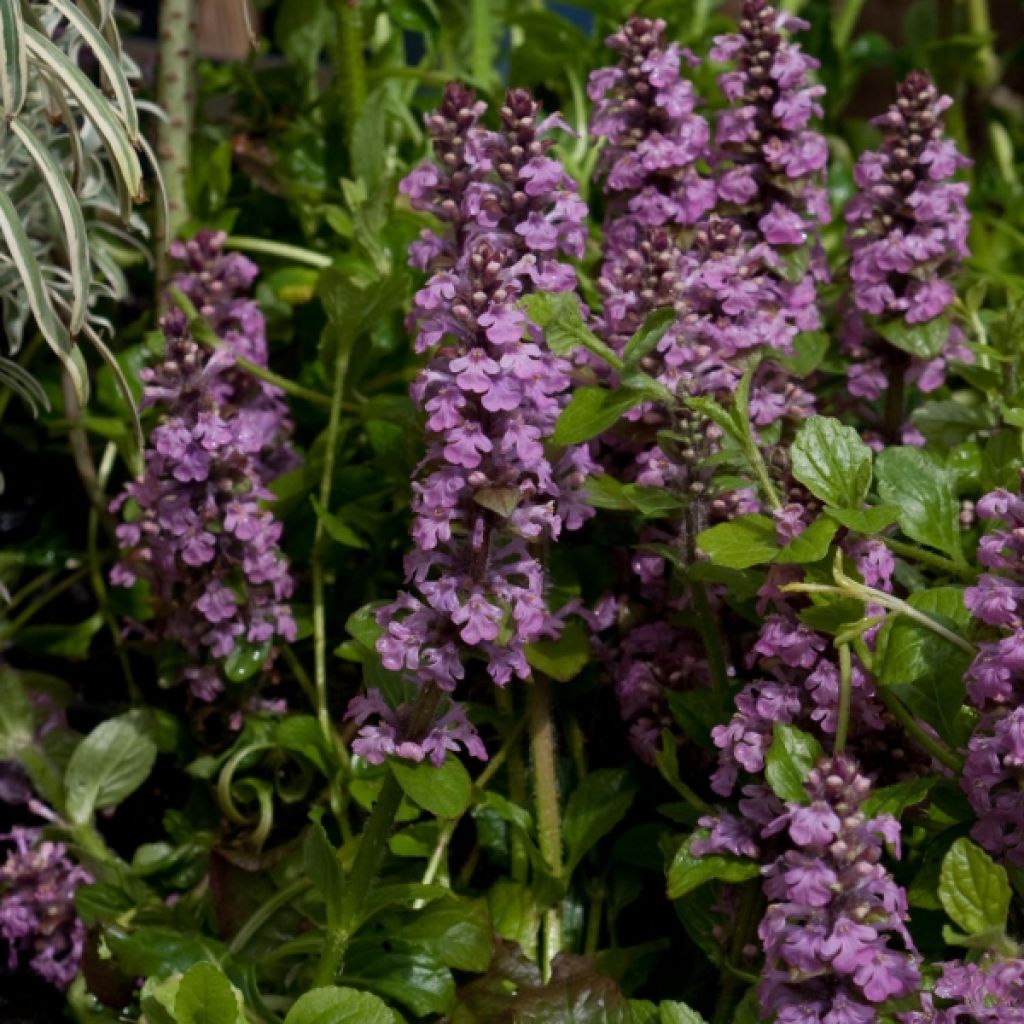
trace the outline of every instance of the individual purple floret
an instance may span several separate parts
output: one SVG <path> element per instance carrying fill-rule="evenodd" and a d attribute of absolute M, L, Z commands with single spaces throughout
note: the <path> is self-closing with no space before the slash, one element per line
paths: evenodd
<path fill-rule="evenodd" d="M 926 393 L 942 385 L 947 359 L 970 360 L 970 353 L 962 346 L 962 334 L 942 318 L 956 296 L 949 280 L 966 256 L 969 215 L 966 206 L 967 183 L 953 183 L 954 174 L 969 163 L 945 135 L 942 114 L 953 102 L 948 96 L 941 96 L 926 73 L 914 71 L 899 85 L 897 103 L 873 122 L 882 129 L 883 140 L 878 150 L 862 153 L 853 171 L 858 191 L 846 207 L 846 243 L 850 251 L 851 311 L 847 318 L 845 347 L 852 360 L 848 372 L 850 394 L 874 400 L 889 388 L 896 373 Z M 880 339 L 893 328 L 915 328 L 920 339 L 937 330 L 934 358 L 912 358 Z"/>
<path fill-rule="evenodd" d="M 983 536 L 978 546 L 978 561 L 991 570 L 965 591 L 965 604 L 974 616 L 1003 635 L 977 644 L 979 652 L 968 671 L 968 695 L 982 713 L 968 746 L 962 784 L 978 820 L 971 834 L 985 849 L 1017 866 L 1024 866 L 1024 689 L 1020 684 L 1024 669 L 1024 499 L 1002 488 L 983 497 L 975 506 L 979 518 L 999 523 L 999 527 Z"/>
<path fill-rule="evenodd" d="M 942 964 L 942 972 L 931 991 L 921 993 L 921 1009 L 896 1015 L 902 1024 L 1006 1024 L 1024 1024 L 1024 960 L 987 955 L 980 963 L 947 962 Z"/>
<path fill-rule="evenodd" d="M 775 9 L 764 0 L 744 0 L 738 33 L 716 37 L 711 59 L 735 66 L 718 78 L 729 105 L 717 116 L 715 169 L 720 211 L 736 219 L 753 239 L 774 250 L 773 271 L 780 313 L 802 330 L 814 330 L 821 324 L 816 301 L 817 284 L 829 276 L 818 233 L 831 217 L 823 179 L 828 157 L 826 138 L 810 124 L 823 113 L 819 102 L 825 87 L 811 84 L 809 76 L 820 64 L 791 40 L 788 33 L 808 27 L 806 22 Z"/>
<path fill-rule="evenodd" d="M 696 100 L 692 84 L 679 76 L 682 61 L 697 63 L 692 54 L 675 44 L 664 44 L 665 21 L 634 17 L 605 42 L 621 55 L 617 65 L 592 72 L 587 91 L 595 105 L 590 132 L 607 140 L 597 170 L 603 175 L 606 200 L 603 262 L 599 285 L 605 297 L 603 333 L 611 345 L 619 350 L 654 308 L 673 305 L 679 229 L 696 223 L 714 206 L 714 183 L 697 173 L 696 164 L 705 157 L 710 136 L 706 120 L 695 112 Z"/>
<path fill-rule="evenodd" d="M 92 883 L 92 878 L 85 869 L 69 860 L 65 845 L 41 839 L 41 829 L 18 826 L 1 839 L 14 843 L 4 864 L 0 866 L 0 935 L 8 945 L 8 967 L 15 968 L 20 961 L 26 961 L 32 970 L 56 987 L 67 988 L 77 975 L 84 946 L 86 929 L 75 910 L 74 895 L 80 885 Z"/>
<path fill-rule="evenodd" d="M 881 863 L 885 843 L 899 855 L 900 825 L 889 814 L 869 819 L 861 808 L 872 787 L 851 757 L 840 755 L 820 762 L 807 778 L 808 803 L 789 803 L 785 812 L 762 831 L 763 837 L 787 831 L 790 847 L 765 871 L 764 893 L 770 902 L 758 930 L 767 959 L 759 989 L 761 1012 L 781 1024 L 868 1024 L 878 1019 L 878 1005 L 916 992 L 921 982 L 914 945 L 905 923 L 908 916 L 907 895 Z"/>
<path fill-rule="evenodd" d="M 173 283 L 192 300 L 225 345 L 212 353 L 191 336 L 185 314 L 173 307 L 161 321 L 167 348 L 158 364 L 142 371 L 145 404 L 156 406 L 163 416 L 150 435 L 143 478 L 128 484 L 111 508 L 124 511 L 124 521 L 116 530 L 123 557 L 111 574 L 112 583 L 131 587 L 139 578 L 148 584 L 155 619 L 147 625 L 150 636 L 180 643 L 189 658 L 181 676 L 197 699 L 211 702 L 224 687 L 218 665 L 242 642 L 264 650 L 269 664 L 274 640 L 294 641 L 296 628 L 289 605 L 293 584 L 286 559 L 279 547 L 282 526 L 261 503 L 271 497 L 266 484 L 297 461 L 287 441 L 292 428 L 280 390 L 237 368 L 235 356 L 266 366 L 267 354 L 264 317 L 247 293 L 258 269 L 242 255 L 222 252 L 224 235 L 206 231 L 170 251 L 187 266 Z"/>
<path fill-rule="evenodd" d="M 488 131 L 478 121 L 482 108 L 469 90 L 451 84 L 438 111 L 426 118 L 436 159 L 414 170 L 401 185 L 416 208 L 436 213 L 446 226 L 444 235 L 424 234 L 412 258 L 432 274 L 418 294 L 408 323 L 416 331 L 416 349 L 431 356 L 412 387 L 413 398 L 426 415 L 427 452 L 413 484 L 414 548 L 406 558 L 407 577 L 414 589 L 377 612 L 385 631 L 376 644 L 387 669 L 407 672 L 410 680 L 451 692 L 464 674 L 466 658 L 479 657 L 496 685 L 530 675 L 524 645 L 560 628 L 546 605 L 544 569 L 531 547 L 579 526 L 591 512 L 582 501 L 581 486 L 592 465 L 586 447 L 571 448 L 556 457 L 545 447 L 567 395 L 570 365 L 547 350 L 543 335 L 518 304 L 527 293 L 572 291 L 576 273 L 562 255 L 582 255 L 585 208 L 571 179 L 549 154 L 553 142 L 545 133 L 561 123 L 557 116 L 538 119 L 538 105 L 524 90 L 511 90 L 499 112 L 500 130 Z M 385 719 L 381 726 L 363 728 L 365 749 L 402 751 L 405 737 L 388 733 L 395 724 Z M 468 741 L 468 724 L 460 718 L 459 739 L 478 755 L 483 748 Z"/>

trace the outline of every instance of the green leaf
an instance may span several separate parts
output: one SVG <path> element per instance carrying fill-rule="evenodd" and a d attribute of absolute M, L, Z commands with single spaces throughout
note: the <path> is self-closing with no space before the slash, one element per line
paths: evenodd
<path fill-rule="evenodd" d="M 423 951 L 450 968 L 481 973 L 487 970 L 492 956 L 492 927 L 487 902 L 481 899 L 461 899 L 434 904 L 400 920 L 393 930 L 403 941 Z"/>
<path fill-rule="evenodd" d="M 331 844 L 323 827 L 318 821 L 310 826 L 303 844 L 303 861 L 305 872 L 323 901 L 328 929 L 334 929 L 340 922 L 343 908 L 345 877 L 338 854 Z"/>
<path fill-rule="evenodd" d="M 149 775 L 157 754 L 156 743 L 138 715 L 130 713 L 104 721 L 87 735 L 76 748 L 68 764 L 65 780 L 67 814 L 75 824 L 90 822 L 93 812 L 116 805 L 137 789 Z"/>
<path fill-rule="evenodd" d="M 31 703 L 19 679 L 12 671 L 0 668 L 0 761 L 16 760 L 20 750 L 33 742 L 34 732 L 34 715 Z"/>
<path fill-rule="evenodd" d="M 828 507 L 824 508 L 823 513 L 844 527 L 866 535 L 875 535 L 898 520 L 900 509 L 892 505 L 879 505 L 861 509 L 839 509 Z"/>
<path fill-rule="evenodd" d="M 750 514 L 732 521 L 721 523 L 701 532 L 697 539 L 698 546 L 717 565 L 735 569 L 745 569 L 755 565 L 771 562 L 779 553 L 775 523 L 768 517 L 758 514 Z"/>
<path fill-rule="evenodd" d="M 993 930 L 1005 931 L 1012 893 L 1006 871 L 1001 865 L 996 864 L 988 854 L 969 839 L 961 838 L 954 842 L 942 862 L 938 894 L 943 907 L 951 919 L 969 936 Z"/>
<path fill-rule="evenodd" d="M 682 843 L 673 857 L 668 870 L 668 895 L 670 899 L 677 899 L 714 880 L 735 883 L 758 877 L 760 870 L 759 864 L 753 860 L 721 854 L 708 854 L 697 858 L 691 851 L 695 841 L 708 838 L 708 830 L 702 829 L 696 831 Z"/>
<path fill-rule="evenodd" d="M 609 346 L 595 335 L 584 322 L 579 300 L 574 292 L 560 292 L 556 293 L 538 292 L 524 297 L 522 304 L 530 320 L 543 330 L 548 347 L 557 355 L 570 357 L 581 348 L 588 350 L 615 368 L 621 368 L 622 361 Z"/>
<path fill-rule="evenodd" d="M 785 367 L 791 375 L 800 378 L 808 377 L 821 363 L 827 353 L 829 342 L 827 333 L 820 331 L 814 332 L 803 332 L 797 335 L 793 342 L 793 354 L 789 356 L 773 355 L 773 360 Z"/>
<path fill-rule="evenodd" d="M 881 452 L 876 460 L 879 493 L 883 501 L 899 508 L 899 524 L 905 534 L 948 555 L 958 562 L 963 562 L 959 525 L 960 506 L 956 496 L 952 473 L 932 456 L 916 448 L 904 446 L 889 448 Z"/>
<path fill-rule="evenodd" d="M 939 780 L 939 776 L 927 775 L 914 778 L 887 786 L 874 789 L 863 805 L 864 814 L 869 817 L 874 817 L 887 814 L 899 819 L 907 808 L 916 805 L 925 799 Z"/>
<path fill-rule="evenodd" d="M 777 562 L 783 564 L 803 564 L 820 561 L 827 553 L 838 528 L 838 524 L 826 517 L 820 517 L 786 545 L 776 557 Z"/>
<path fill-rule="evenodd" d="M 316 497 L 311 496 L 311 501 L 317 516 L 329 537 L 337 543 L 347 547 L 366 549 L 368 545 L 338 514 L 330 512 L 323 507 Z"/>
<path fill-rule="evenodd" d="M 659 1007 L 660 1017 L 660 1024 L 706 1024 L 705 1018 L 695 1010 L 680 1002 L 662 1002 Z"/>
<path fill-rule="evenodd" d="M 766 756 L 765 767 L 766 779 L 776 796 L 787 802 L 806 803 L 810 800 L 805 785 L 808 775 L 823 755 L 821 745 L 815 737 L 792 725 L 775 723 L 773 730 L 773 740 Z"/>
<path fill-rule="evenodd" d="M 233 986 L 220 969 L 212 963 L 202 962 L 194 965 L 183 975 L 177 988 L 174 1006 L 176 1024 L 236 1024 L 245 1020 L 242 995 Z"/>
<path fill-rule="evenodd" d="M 258 645 L 246 641 L 236 642 L 234 648 L 224 661 L 223 666 L 224 674 L 229 681 L 235 683 L 241 683 L 251 678 L 261 671 L 267 663 L 271 650 L 271 642 L 267 641 Z"/>
<path fill-rule="evenodd" d="M 536 954 L 537 936 L 540 917 L 535 898 L 529 886 L 504 879 L 499 879 L 487 890 L 487 899 L 493 927 L 496 934 L 519 945 L 527 954 Z"/>
<path fill-rule="evenodd" d="M 526 646 L 526 658 L 532 668 L 559 682 L 568 682 L 580 673 L 589 661 L 591 653 L 589 635 L 580 622 L 575 619 L 565 624 L 560 635 L 555 639 L 543 639 L 532 642 Z"/>
<path fill-rule="evenodd" d="M 446 1013 L 452 1006 L 455 996 L 455 986 L 450 970 L 426 953 L 411 948 L 401 939 L 389 938 L 386 951 L 379 942 L 354 942 L 350 954 L 346 957 L 345 980 L 371 990 L 388 999 L 403 1004 L 417 1017 Z"/>
<path fill-rule="evenodd" d="M 323 987 L 307 992 L 294 1003 L 285 1018 L 285 1024 L 396 1024 L 396 1016 L 377 996 L 350 988 L 334 987 Z"/>
<path fill-rule="evenodd" d="M 815 495 L 827 504 L 841 508 L 860 509 L 871 485 L 872 473 L 872 452 L 853 427 L 846 426 L 831 417 L 811 416 L 803 423 L 792 444 L 791 453 L 793 475 Z"/>
<path fill-rule="evenodd" d="M 502 518 L 509 518 L 519 506 L 521 496 L 517 487 L 489 487 L 476 490 L 473 494 L 473 499 L 475 503 L 493 512 Z"/>
<path fill-rule="evenodd" d="M 450 756 L 439 767 L 427 762 L 417 764 L 397 759 L 391 761 L 392 771 L 405 793 L 412 801 L 432 814 L 442 818 L 457 818 L 469 807 L 472 793 L 472 783 L 464 766 L 457 758 Z"/>
<path fill-rule="evenodd" d="M 922 324 L 909 324 L 901 317 L 875 322 L 875 328 L 886 341 L 905 352 L 922 359 L 931 359 L 938 355 L 949 338 L 950 328 L 950 314 L 942 314 Z"/>
<path fill-rule="evenodd" d="M 904 616 L 892 615 L 886 619 L 877 647 L 882 656 L 875 664 L 876 675 L 883 685 L 914 682 L 924 677 L 950 669 L 960 674 L 970 660 L 969 654 L 926 627 Z M 971 616 L 964 603 L 962 587 L 947 586 L 918 591 L 906 598 L 909 605 L 957 634 L 970 625 Z"/>
<path fill-rule="evenodd" d="M 677 314 L 674 308 L 669 307 L 655 310 L 648 315 L 643 324 L 630 339 L 623 350 L 623 360 L 626 365 L 634 365 L 652 350 L 660 341 L 670 326 L 676 322 Z"/>
<path fill-rule="evenodd" d="M 316 70 L 320 54 L 332 34 L 332 20 L 330 11 L 325 0 L 282 0 L 275 13 L 273 25 L 275 42 L 288 59 L 290 65 L 299 70 L 308 78 L 312 78 Z"/>
<path fill-rule="evenodd" d="M 589 440 L 614 426 L 623 414 L 646 399 L 637 390 L 622 388 L 614 391 L 593 387 L 582 387 L 577 389 L 557 420 L 553 436 L 554 443 L 562 446 L 578 444 Z"/>
<path fill-rule="evenodd" d="M 589 774 L 569 798 L 563 817 L 563 838 L 566 850 L 567 873 L 571 873 L 587 852 L 622 820 L 632 803 L 637 788 L 626 770 L 602 769 Z"/>

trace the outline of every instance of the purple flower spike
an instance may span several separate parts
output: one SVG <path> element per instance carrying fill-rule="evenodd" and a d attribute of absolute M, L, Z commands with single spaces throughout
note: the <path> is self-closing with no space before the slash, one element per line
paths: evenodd
<path fill-rule="evenodd" d="M 69 861 L 63 844 L 41 840 L 41 829 L 18 826 L 2 839 L 12 842 L 13 846 L 0 870 L 0 935 L 8 945 L 8 966 L 13 969 L 23 959 L 38 974 L 55 987 L 66 989 L 77 975 L 84 947 L 86 929 L 74 908 L 74 896 L 78 887 L 93 881 L 87 870 Z"/>
<path fill-rule="evenodd" d="M 877 1019 L 879 1004 L 904 997 L 920 989 L 920 976 L 913 942 L 905 924 L 908 916 L 907 895 L 880 862 L 884 843 L 898 850 L 900 827 L 888 814 L 869 820 L 860 809 L 872 786 L 851 757 L 841 755 L 822 761 L 806 780 L 810 804 L 792 804 L 761 832 L 764 837 L 786 831 L 790 846 L 765 872 L 764 892 L 770 902 L 758 930 L 767 960 L 759 990 L 762 1013 L 783 1024 L 869 1024 Z"/>
<path fill-rule="evenodd" d="M 776 10 L 764 0 L 745 0 L 737 34 L 716 37 L 711 59 L 735 66 L 718 78 L 730 106 L 718 115 L 716 130 L 716 174 L 720 211 L 736 218 L 753 240 L 775 250 L 774 277 L 780 311 L 800 330 L 814 330 L 821 324 L 815 297 L 816 283 L 827 279 L 828 271 L 818 235 L 821 227 L 829 222 L 830 213 L 823 179 L 829 153 L 824 136 L 811 125 L 823 113 L 819 102 L 825 87 L 811 83 L 810 75 L 820 65 L 788 37 L 791 32 L 808 27 L 804 21 Z"/>
<path fill-rule="evenodd" d="M 1024 688 L 1024 567 L 1024 499 L 1001 488 L 983 497 L 975 506 L 979 519 L 996 522 L 997 528 L 983 536 L 978 547 L 978 560 L 991 570 L 965 591 L 965 604 L 974 616 L 992 628 L 991 638 L 978 644 L 978 654 L 968 670 L 968 695 L 982 713 L 968 746 L 962 785 L 979 820 L 971 835 L 993 855 L 1002 856 L 1015 866 L 1024 866 Z"/>
<path fill-rule="evenodd" d="M 139 578 L 149 583 L 155 616 L 147 631 L 154 638 L 181 643 L 192 662 L 181 675 L 196 699 L 211 702 L 224 687 L 216 665 L 244 642 L 259 648 L 277 640 L 294 641 L 296 626 L 288 603 L 294 585 L 279 544 L 282 526 L 260 503 L 271 497 L 267 483 L 298 462 L 288 442 L 292 427 L 280 390 L 237 368 L 235 356 L 266 366 L 267 352 L 264 317 L 247 292 L 258 269 L 242 255 L 222 252 L 224 234 L 204 231 L 191 241 L 172 245 L 171 254 L 186 265 L 173 284 L 189 297 L 225 344 L 213 353 L 191 337 L 184 313 L 170 309 L 162 323 L 167 349 L 156 366 L 143 370 L 144 404 L 157 406 L 164 415 L 150 436 L 142 480 L 130 482 L 111 507 L 124 512 L 124 522 L 116 529 L 122 556 L 110 575 L 112 583 L 130 587 Z"/>
<path fill-rule="evenodd" d="M 605 296 L 604 333 L 612 346 L 620 349 L 653 309 L 674 303 L 678 256 L 676 241 L 679 228 L 697 223 L 715 204 L 714 183 L 698 174 L 695 166 L 706 154 L 710 134 L 706 120 L 695 112 L 696 100 L 692 84 L 679 76 L 682 61 L 694 62 L 692 54 L 664 41 L 665 22 L 637 17 L 631 19 L 605 42 L 622 56 L 617 65 L 592 72 L 587 92 L 595 103 L 591 132 L 608 140 L 598 170 L 604 174 L 607 203 L 604 258 L 599 285 Z"/>
<path fill-rule="evenodd" d="M 1012 1024 L 1024 1024 L 1024 960 L 998 957 L 988 954 L 980 963 L 947 962 L 942 964 L 942 972 L 932 991 L 921 994 L 921 1009 L 897 1015 L 902 1024 Z"/>
<path fill-rule="evenodd" d="M 500 130 L 488 131 L 478 122 L 484 107 L 461 85 L 449 85 L 439 110 L 426 119 L 436 158 L 409 174 L 402 186 L 416 208 L 434 213 L 447 227 L 442 234 L 426 232 L 410 257 L 432 275 L 417 295 L 409 321 L 418 351 L 432 354 L 411 388 L 414 400 L 425 413 L 428 448 L 413 486 L 414 548 L 406 557 L 406 576 L 415 589 L 377 612 L 385 632 L 376 645 L 386 668 L 404 672 L 420 686 L 432 684 L 450 693 L 463 677 L 467 657 L 480 657 L 497 686 L 529 675 L 524 646 L 542 636 L 557 635 L 561 623 L 546 608 L 544 570 L 529 545 L 556 539 L 563 528 L 575 529 L 592 513 L 582 500 L 582 482 L 593 466 L 586 447 L 574 447 L 554 457 L 544 448 L 567 397 L 570 364 L 549 351 L 542 333 L 517 305 L 524 296 L 536 291 L 572 291 L 576 274 L 563 256 L 582 254 L 585 208 L 571 179 L 549 154 L 553 141 L 545 135 L 560 119 L 539 119 L 538 104 L 523 90 L 510 90 L 500 111 Z M 360 703 L 349 711 L 363 726 L 354 749 L 371 761 L 389 754 L 438 762 L 458 744 L 478 758 L 486 753 L 468 722 L 455 705 L 424 739 L 405 744 L 401 738 L 402 709 L 374 708 L 380 724 L 366 725 L 370 712 Z"/>
<path fill-rule="evenodd" d="M 942 113 L 952 104 L 949 96 L 941 96 L 926 73 L 912 72 L 899 87 L 897 102 L 876 121 L 884 136 L 880 149 L 861 154 L 853 174 L 858 190 L 846 207 L 847 243 L 851 253 L 852 306 L 846 325 L 846 348 L 853 361 L 849 370 L 851 393 L 872 400 L 888 388 L 885 353 L 873 331 L 874 325 L 900 324 L 923 329 L 948 309 L 955 296 L 949 280 L 968 253 L 969 214 L 965 204 L 968 184 L 952 182 L 956 172 L 970 163 L 944 135 Z M 952 327 L 934 359 L 916 359 L 899 369 L 923 391 L 933 391 L 942 384 L 948 359 L 971 360 L 958 329 Z"/>

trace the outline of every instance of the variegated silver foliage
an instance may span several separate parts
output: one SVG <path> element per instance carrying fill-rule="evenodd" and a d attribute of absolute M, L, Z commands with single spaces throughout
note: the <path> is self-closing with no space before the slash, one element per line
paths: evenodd
<path fill-rule="evenodd" d="M 124 298 L 127 286 L 121 266 L 125 254 L 135 252 L 149 259 L 145 224 L 133 208 L 143 197 L 143 156 L 153 166 L 152 154 L 139 129 L 139 110 L 130 85 L 139 72 L 122 47 L 111 0 L 55 0 L 34 4 L 17 0 L 0 0 L 0 104 L 3 110 L 0 140 L 0 297 L 6 352 L 0 355 L 0 385 L 13 388 L 31 405 L 46 404 L 45 392 L 16 359 L 25 339 L 37 331 L 59 360 L 83 406 L 89 397 L 89 374 L 81 347 L 92 348 L 113 372 L 131 412 L 137 437 L 141 437 L 131 395 L 118 363 L 103 339 L 111 327 L 96 311 L 99 297 Z"/>

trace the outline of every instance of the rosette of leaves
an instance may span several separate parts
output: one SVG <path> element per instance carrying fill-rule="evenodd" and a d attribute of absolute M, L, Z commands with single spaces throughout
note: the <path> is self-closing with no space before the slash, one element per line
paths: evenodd
<path fill-rule="evenodd" d="M 59 360 L 79 402 L 85 404 L 89 393 L 89 375 L 81 349 L 83 341 L 93 348 L 112 371 L 138 425 L 130 390 L 118 363 L 102 338 L 111 325 L 100 315 L 96 302 L 104 296 L 118 301 L 127 294 L 127 284 L 115 254 L 129 247 L 147 253 L 139 239 L 147 233 L 144 222 L 132 209 L 143 198 L 143 170 L 139 154 L 150 151 L 139 130 L 139 110 L 130 85 L 139 71 L 123 50 L 111 0 L 51 0 L 43 4 L 0 0 L 0 39 L 3 60 L 0 75 L 0 101 L 4 116 L 0 138 L 0 304 L 8 352 L 0 356 L 0 382 L 13 388 L 33 407 L 46 403 L 45 392 L 17 356 L 32 325 Z"/>

